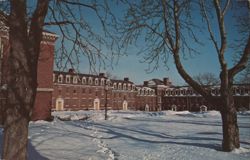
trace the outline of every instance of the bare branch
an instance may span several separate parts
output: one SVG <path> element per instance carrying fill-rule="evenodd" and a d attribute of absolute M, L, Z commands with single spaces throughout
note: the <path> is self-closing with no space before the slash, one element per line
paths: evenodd
<path fill-rule="evenodd" d="M 220 41 L 221 45 L 219 51 L 219 59 L 221 66 L 223 70 L 226 70 L 227 64 L 225 61 L 224 56 L 225 51 L 227 43 L 226 40 L 227 39 L 226 36 L 224 21 L 224 16 L 221 11 L 220 5 L 218 0 L 214 0 L 214 5 L 216 12 L 217 19 L 219 27 L 221 42 Z"/>
<path fill-rule="evenodd" d="M 248 61 L 250 57 L 250 37 L 249 35 L 248 41 L 244 50 L 243 55 L 242 55 L 240 60 L 239 61 L 235 66 L 230 69 L 229 70 L 229 76 L 233 78 L 235 75 L 241 71 L 246 68 Z"/>
<path fill-rule="evenodd" d="M 223 17 L 224 16 L 229 6 L 231 0 L 227 0 L 226 4 L 222 12 Z"/>
<path fill-rule="evenodd" d="M 201 10 L 202 13 L 205 19 L 207 26 L 208 31 L 211 39 L 216 50 L 219 55 L 220 51 L 216 40 L 213 33 L 210 23 L 206 9 L 204 4 L 204 0 L 200 0 Z"/>
<path fill-rule="evenodd" d="M 57 25 L 55 26 L 61 25 L 65 25 L 72 24 L 72 22 L 68 21 L 61 21 L 57 22 L 46 22 L 45 21 L 44 26 L 48 25 L 46 26 L 53 25 Z"/>

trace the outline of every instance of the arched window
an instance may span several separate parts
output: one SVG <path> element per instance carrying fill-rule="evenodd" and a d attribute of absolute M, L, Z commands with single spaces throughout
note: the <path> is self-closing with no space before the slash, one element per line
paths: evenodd
<path fill-rule="evenodd" d="M 141 95 L 141 89 L 138 89 L 138 95 Z"/>
<path fill-rule="evenodd" d="M 99 81 L 97 77 L 95 80 L 95 85 L 99 85 Z"/>
<path fill-rule="evenodd" d="M 117 84 L 115 82 L 113 85 L 114 90 L 115 89 L 117 89 Z"/>
<path fill-rule="evenodd" d="M 71 83 L 71 76 L 70 75 L 66 75 L 66 83 Z"/>
<path fill-rule="evenodd" d="M 131 90 L 131 84 L 128 84 L 128 90 Z"/>
<path fill-rule="evenodd" d="M 78 78 L 79 77 L 75 76 L 73 78 L 73 83 L 76 84 L 78 83 Z"/>
<path fill-rule="evenodd" d="M 62 83 L 63 81 L 63 75 L 59 75 L 58 78 L 58 83 Z"/>
<path fill-rule="evenodd" d="M 122 84 L 120 82 L 118 85 L 118 90 L 121 90 L 122 88 Z"/>
<path fill-rule="evenodd" d="M 86 77 L 82 77 L 82 84 L 86 84 Z"/>
<path fill-rule="evenodd" d="M 104 78 L 101 78 L 101 86 L 104 86 L 105 82 Z"/>
<path fill-rule="evenodd" d="M 89 77 L 88 80 L 88 84 L 91 85 L 92 85 L 92 77 Z"/>
<path fill-rule="evenodd" d="M 123 90 L 127 90 L 127 87 L 125 83 L 123 85 Z"/>

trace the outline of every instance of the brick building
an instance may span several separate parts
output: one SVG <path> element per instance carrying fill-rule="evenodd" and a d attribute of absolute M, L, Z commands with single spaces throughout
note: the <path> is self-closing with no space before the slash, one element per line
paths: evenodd
<path fill-rule="evenodd" d="M 198 111 L 202 110 L 202 107 L 206 107 L 206 110 L 220 110 L 219 106 L 214 106 L 207 102 L 201 95 L 196 92 L 189 86 L 172 86 L 165 90 L 165 93 L 163 97 L 163 109 L 166 110 L 175 110 L 179 111 L 181 110 Z M 250 84 L 235 84 L 233 87 L 234 100 L 237 110 L 246 109 L 250 110 Z M 219 86 L 210 86 L 206 88 L 211 92 L 212 96 L 220 96 L 220 90 Z"/>
<path fill-rule="evenodd" d="M 84 74 L 76 74 L 73 70 L 69 70 L 69 72 L 62 72 L 54 71 L 53 78 L 54 85 L 54 89 L 52 101 L 53 110 L 95 110 L 104 109 L 105 105 L 105 102 L 107 102 L 107 108 L 117 110 L 145 110 L 145 106 L 149 110 L 155 110 L 155 91 L 150 88 L 142 86 L 137 86 L 132 82 L 127 77 L 122 80 L 108 79 L 102 72 L 98 75 Z"/>
<path fill-rule="evenodd" d="M 53 74 L 54 54 L 55 42 L 58 37 L 56 34 L 47 31 L 43 31 L 43 39 L 41 43 L 41 49 L 39 57 L 38 66 L 37 76 L 38 84 L 37 92 L 35 101 L 35 105 L 32 116 L 32 120 L 47 119 L 51 117 L 51 110 L 53 86 Z M 5 64 L 7 61 L 7 56 L 9 52 L 9 48 L 10 48 L 8 39 L 9 39 L 8 35 L 8 31 L 7 26 L 5 29 L 1 28 L 0 35 L 0 87 L 1 85 L 0 96 L 1 104 L 3 107 L 5 100 L 5 91 L 4 87 L 5 87 L 4 77 L 6 69 L 4 69 L 6 65 Z"/>
<path fill-rule="evenodd" d="M 206 107 L 206 110 L 219 109 L 218 106 L 213 106 L 206 101 L 202 96 L 198 94 L 189 86 L 173 86 L 167 77 L 162 80 L 158 79 L 152 79 L 148 81 L 144 81 L 143 85 L 136 85 L 127 78 L 120 80 L 109 79 L 102 73 L 98 75 L 82 74 L 77 74 L 71 70 L 68 72 L 62 72 L 54 71 L 53 77 L 54 89 L 52 101 L 53 110 L 95 110 L 104 109 L 107 95 L 107 103 L 108 109 L 119 110 L 144 110 L 148 111 L 167 110 L 174 110 L 181 111 L 179 110 L 200 111 L 202 107 Z M 250 109 L 250 85 L 234 85 L 234 95 L 236 107 L 239 109 L 243 107 Z M 219 86 L 212 86 L 210 90 L 215 97 L 219 95 Z"/>

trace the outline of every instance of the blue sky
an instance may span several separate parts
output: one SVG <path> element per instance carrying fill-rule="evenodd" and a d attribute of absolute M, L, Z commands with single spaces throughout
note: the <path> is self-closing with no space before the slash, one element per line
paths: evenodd
<path fill-rule="evenodd" d="M 117 65 L 114 65 L 113 68 L 101 69 L 100 72 L 111 72 L 115 76 L 121 79 L 125 77 L 129 77 L 131 81 L 135 82 L 137 84 L 142 84 L 144 80 L 148 80 L 153 78 L 157 78 L 161 79 L 164 77 L 169 77 L 172 82 L 176 85 L 181 85 L 185 84 L 184 80 L 178 74 L 172 59 L 171 57 L 168 61 L 168 70 L 162 63 L 159 68 L 151 73 L 147 73 L 146 70 L 148 68 L 148 64 L 139 62 L 142 60 L 142 55 L 136 55 L 137 48 L 132 45 L 128 51 L 128 55 L 120 57 Z M 187 71 L 192 75 L 197 75 L 200 73 L 209 72 L 213 73 L 218 76 L 220 68 L 215 50 L 211 43 L 208 39 L 209 36 L 206 32 L 206 28 L 204 28 L 205 32 L 198 36 L 205 45 L 203 46 L 198 46 L 197 49 L 202 53 L 196 56 L 192 57 L 182 61 Z M 228 13 L 226 17 L 226 27 L 228 34 L 229 40 L 232 40 L 238 36 L 235 30 L 234 26 L 235 22 L 232 17 L 232 13 Z M 80 72 L 85 73 L 89 73 L 89 67 L 87 61 L 85 57 L 83 57 L 80 64 L 79 68 Z M 98 23 L 94 17 L 93 17 L 91 12 L 86 12 L 86 15 L 89 16 L 89 22 L 92 23 L 98 30 Z M 228 49 L 226 56 L 230 66 L 232 66 L 233 54 L 232 50 Z M 118 6 L 119 7 L 113 8 L 114 13 L 120 17 L 125 9 Z M 202 25 L 201 20 L 196 17 L 193 17 L 198 19 L 193 20 L 198 24 Z M 212 27 L 216 32 L 216 23 Z"/>

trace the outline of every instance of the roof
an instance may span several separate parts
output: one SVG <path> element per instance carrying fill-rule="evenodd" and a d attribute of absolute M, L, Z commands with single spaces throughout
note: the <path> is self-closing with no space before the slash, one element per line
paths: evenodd
<path fill-rule="evenodd" d="M 55 74 L 70 75 L 76 75 L 82 77 L 91 77 L 98 78 L 102 77 L 107 79 L 107 77 L 98 75 L 89 74 L 85 74 L 72 72 L 68 72 L 58 71 L 54 71 Z"/>

